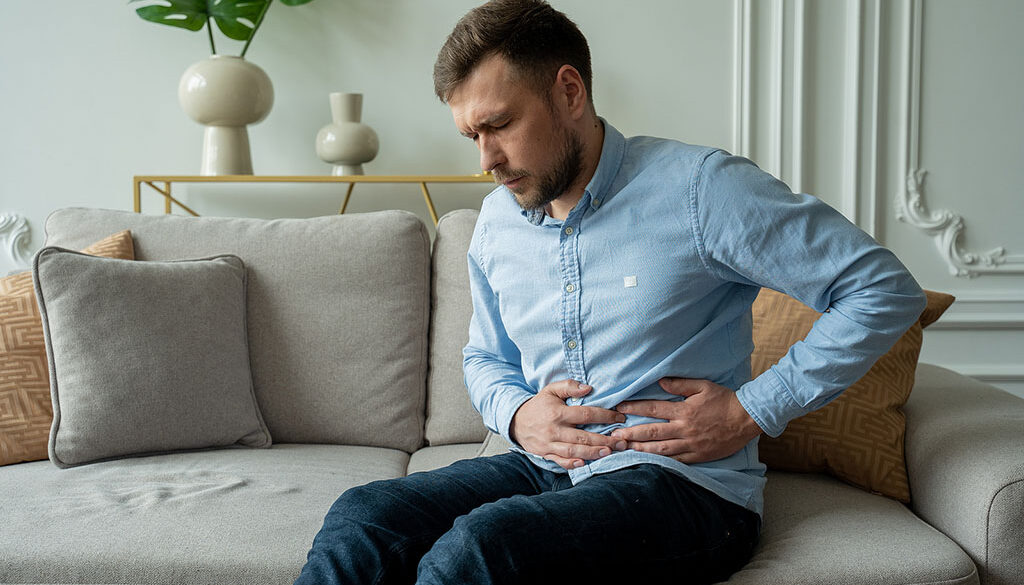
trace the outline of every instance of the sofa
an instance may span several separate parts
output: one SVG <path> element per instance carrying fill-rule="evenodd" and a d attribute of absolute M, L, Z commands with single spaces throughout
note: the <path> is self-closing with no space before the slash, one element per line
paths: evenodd
<path fill-rule="evenodd" d="M 29 462 L 0 466 L 0 583 L 122 583 L 285 584 L 296 579 L 328 507 L 345 489 L 377 479 L 392 478 L 507 449 L 472 410 L 462 382 L 461 355 L 471 312 L 465 256 L 477 212 L 458 210 L 443 216 L 432 240 L 428 228 L 412 214 L 396 211 L 302 219 L 187 218 L 91 209 L 61 209 L 46 220 L 46 245 L 76 250 L 119 230 L 131 230 L 136 261 L 157 262 L 232 254 L 245 263 L 244 317 L 251 391 L 267 441 L 133 446 L 149 433 L 196 435 L 190 421 L 168 415 L 157 430 L 130 423 L 130 409 L 165 408 L 167 401 L 207 400 L 203 395 L 179 400 L 177 384 L 162 389 L 160 397 L 124 401 L 125 412 L 76 413 L 95 403 L 89 394 L 62 405 L 60 427 L 89 435 L 88 416 L 100 416 L 116 430 L 113 443 L 89 456 Z M 921 363 L 906 406 L 906 463 L 912 497 L 909 505 L 864 490 L 825 474 L 768 470 L 763 539 L 750 563 L 728 581 L 739 584 L 1024 584 L 1024 400 L 939 366 Z M 68 359 L 102 361 L 100 370 L 127 369 L 158 335 L 148 332 L 116 352 L 104 351 L 113 341 L 101 333 L 50 352 L 59 377 Z M 174 321 L 202 308 L 202 296 L 175 316 L 153 306 L 162 321 Z M 104 296 L 138 301 L 119 280 Z M 129 396 L 149 396 L 145 370 L 139 374 Z M 170 303 L 193 284 L 190 276 L 173 281 Z M 40 286 L 51 311 L 59 310 L 44 280 Z M 215 397 L 220 390 L 200 379 L 198 389 Z M 61 378 L 61 401 L 77 391 Z M 221 349 L 205 345 L 192 352 L 199 358 Z M 191 363 L 178 363 L 185 377 L 196 372 Z M 48 331 L 50 344 L 66 332 Z M 103 299 L 88 299 L 83 314 Z M 194 344 L 189 334 L 174 346 Z M 65 289 L 82 289 L 73 279 Z"/>

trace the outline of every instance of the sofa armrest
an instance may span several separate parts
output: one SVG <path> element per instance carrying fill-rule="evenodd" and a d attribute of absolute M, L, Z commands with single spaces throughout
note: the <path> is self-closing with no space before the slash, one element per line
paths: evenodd
<path fill-rule="evenodd" d="M 918 366 L 915 386 L 905 407 L 907 419 L 906 454 L 913 509 L 923 519 L 958 543 L 976 563 L 983 584 L 1024 585 L 1024 493 L 1024 400 L 999 389 L 944 368 L 923 363 Z"/>

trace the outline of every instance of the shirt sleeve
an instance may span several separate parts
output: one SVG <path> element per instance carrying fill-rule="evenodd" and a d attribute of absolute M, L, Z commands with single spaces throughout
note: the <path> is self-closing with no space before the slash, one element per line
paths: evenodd
<path fill-rule="evenodd" d="M 708 155 L 691 186 L 692 214 L 698 247 L 707 268 L 726 281 L 770 288 L 784 293 L 823 313 L 805 339 L 795 344 L 777 364 L 737 390 L 737 397 L 749 414 L 769 436 L 779 436 L 789 421 L 825 405 L 860 378 L 918 318 L 926 305 L 922 290 L 897 257 L 825 203 L 810 195 L 792 193 L 788 187 L 746 159 L 717 151 Z"/>
<path fill-rule="evenodd" d="M 464 380 L 472 403 L 482 416 L 485 426 L 515 445 L 510 433 L 511 421 L 518 408 L 537 393 L 526 382 L 522 372 L 520 351 L 507 334 L 500 316 L 498 300 L 489 283 L 476 252 L 479 245 L 480 229 L 478 226 L 468 253 L 469 277 L 473 308 L 468 343 L 463 351 Z"/>

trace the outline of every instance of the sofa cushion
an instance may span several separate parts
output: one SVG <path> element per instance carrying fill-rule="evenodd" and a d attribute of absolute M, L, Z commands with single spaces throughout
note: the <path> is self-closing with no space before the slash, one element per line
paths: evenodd
<path fill-rule="evenodd" d="M 751 561 L 727 581 L 732 585 L 850 585 L 870 583 L 877 585 L 959 585 L 978 584 L 978 575 L 972 561 L 953 541 L 918 518 L 907 508 L 894 500 L 873 495 L 824 475 L 769 471 L 765 494 L 765 517 L 761 541 Z"/>
<path fill-rule="evenodd" d="M 429 290 L 429 240 L 425 225 L 411 213 L 392 211 L 303 219 L 262 220 L 258 219 L 140 215 L 128 212 L 87 209 L 61 209 L 47 220 L 47 245 L 78 247 L 115 228 L 133 230 L 139 260 L 169 260 L 229 253 L 239 256 L 246 264 L 248 276 L 248 324 L 253 379 L 257 400 L 271 434 L 276 442 L 350 444 L 416 450 L 423 441 Z"/>
<path fill-rule="evenodd" d="M 33 461 L 47 458 L 47 446 L 52 418 L 49 374 L 42 325 L 38 311 L 31 270 L 0 278 L 0 466 L 25 461 Z M 84 249 L 84 253 L 99 256 L 127 259 L 134 259 L 131 234 L 126 230 L 107 237 Z"/>
<path fill-rule="evenodd" d="M 0 583 L 136 583 L 159 584 L 286 584 L 295 581 L 328 509 L 345 489 L 371 481 L 403 476 L 408 460 L 407 453 L 390 449 L 325 445 L 276 445 L 269 449 L 242 449 L 197 452 L 120 460 L 60 470 L 44 461 L 6 467 L 0 475 L 0 516 L 3 520 L 3 552 L 0 556 Z"/>
<path fill-rule="evenodd" d="M 427 442 L 432 446 L 483 441 L 487 433 L 481 417 L 471 404 L 464 382 L 462 363 L 462 350 L 468 342 L 469 324 L 473 309 L 469 291 L 467 252 L 478 214 L 476 210 L 457 210 L 444 215 L 438 222 L 432 257 L 433 267 L 431 297 L 430 372 L 427 384 L 428 391 L 426 433 Z"/>
<path fill-rule="evenodd" d="M 432 470 L 449 465 L 459 460 L 472 458 L 480 455 L 481 443 L 461 443 L 436 446 L 429 446 L 420 449 L 411 454 L 407 473 L 412 473 Z"/>
<path fill-rule="evenodd" d="M 239 258 L 228 255 L 201 260 L 169 262 L 139 262 L 95 257 L 50 246 L 37 253 L 34 263 L 36 291 L 43 323 L 49 364 L 54 418 L 49 439 L 50 459 L 61 468 L 121 456 L 236 445 L 268 448 L 271 440 L 256 403 L 252 386 L 246 330 L 245 267 Z"/>
<path fill-rule="evenodd" d="M 871 368 L 864 376 L 828 405 L 790 422 L 783 434 L 778 438 L 762 437 L 759 448 L 761 460 L 771 468 L 793 471 L 825 471 L 862 488 L 907 502 L 910 496 L 904 453 L 905 419 L 902 409 L 914 385 L 914 374 L 923 338 L 922 329 L 939 318 L 954 300 L 950 295 L 927 291 L 928 304 L 920 317 Z M 757 376 L 785 355 L 791 346 L 804 338 L 820 315 L 793 298 L 764 288 L 753 305 L 754 340 L 755 349 L 751 357 L 752 376 Z"/>

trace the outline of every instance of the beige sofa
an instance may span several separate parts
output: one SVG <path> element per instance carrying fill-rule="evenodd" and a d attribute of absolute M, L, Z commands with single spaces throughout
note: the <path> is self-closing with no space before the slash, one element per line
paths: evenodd
<path fill-rule="evenodd" d="M 404 212 L 390 212 L 298 220 L 266 220 L 156 216 L 87 209 L 65 209 L 52 214 L 47 223 L 47 244 L 77 249 L 121 229 L 132 229 L 138 261 L 196 258 L 225 253 L 237 254 L 246 264 L 248 337 L 254 393 L 273 441 L 271 448 L 229 448 L 123 458 L 61 469 L 46 461 L 0 467 L 0 583 L 290 583 L 297 575 L 328 507 L 344 489 L 376 479 L 396 477 L 504 448 L 472 412 L 462 384 L 461 355 L 470 315 L 465 255 L 477 213 L 455 211 L 442 218 L 433 244 L 420 220 Z M 729 581 L 739 583 L 1024 584 L 1024 400 L 937 366 L 920 364 L 915 388 L 905 409 L 908 421 L 906 452 L 913 500 L 909 506 L 861 490 L 824 475 L 769 471 L 763 539 L 752 562 Z"/>

